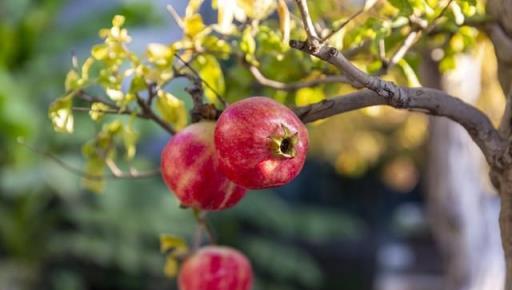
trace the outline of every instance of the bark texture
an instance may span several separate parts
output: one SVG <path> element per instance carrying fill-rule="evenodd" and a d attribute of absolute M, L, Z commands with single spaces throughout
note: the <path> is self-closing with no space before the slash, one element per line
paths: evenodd
<path fill-rule="evenodd" d="M 512 137 L 511 133 L 512 123 L 512 111 L 510 107 L 512 103 L 511 96 L 512 98 L 512 0 L 488 0 L 486 9 L 495 22 L 488 25 L 488 33 L 494 45 L 498 64 L 498 77 L 504 94 L 508 96 L 507 106 L 501 122 L 500 131 L 503 137 L 507 142 L 507 149 L 503 156 L 506 163 L 505 167 L 492 170 L 491 175 L 497 188 L 498 188 L 501 199 L 500 225 L 502 242 L 506 260 L 506 290 L 512 290 L 512 172 L 510 144 Z"/>

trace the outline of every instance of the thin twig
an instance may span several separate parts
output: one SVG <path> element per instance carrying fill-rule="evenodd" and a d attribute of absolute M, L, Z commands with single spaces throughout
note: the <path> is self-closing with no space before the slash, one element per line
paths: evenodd
<path fill-rule="evenodd" d="M 184 23 L 180 16 L 179 16 L 177 12 L 171 4 L 168 4 L 166 7 L 167 10 L 178 26 L 182 29 L 184 29 Z"/>
<path fill-rule="evenodd" d="M 198 209 L 193 209 L 193 213 L 195 218 L 198 225 L 206 234 L 210 244 L 216 244 L 216 240 L 212 231 L 212 230 L 209 225 L 206 216 L 207 213 Z"/>
<path fill-rule="evenodd" d="M 256 66 L 250 65 L 249 70 L 258 83 L 261 85 L 275 89 L 288 91 L 295 90 L 306 87 L 311 87 L 316 86 L 321 84 L 332 83 L 347 83 L 348 81 L 345 76 L 341 75 L 330 75 L 311 80 L 294 82 L 295 83 L 286 83 L 266 78 L 262 73 Z"/>
<path fill-rule="evenodd" d="M 107 111 L 106 113 L 129 114 L 134 114 L 139 117 L 145 119 L 153 120 L 164 129 L 171 134 L 175 134 L 175 130 L 168 124 L 164 121 L 157 115 L 153 111 L 149 105 L 137 94 L 137 102 L 142 109 L 142 113 L 137 113 L 132 111 L 128 109 L 122 109 L 115 104 L 111 101 L 97 96 L 93 96 L 88 94 L 83 91 L 80 91 L 77 96 L 86 101 L 91 102 L 99 102 L 107 105 L 113 109 Z M 75 107 L 76 111 L 81 111 L 84 109 L 80 107 Z"/>
<path fill-rule="evenodd" d="M 305 30 L 307 34 L 309 40 L 319 40 L 319 38 L 315 28 L 312 21 L 307 4 L 308 3 L 304 0 L 296 0 L 299 10 L 300 11 Z"/>
<path fill-rule="evenodd" d="M 352 15 L 342 23 L 335 29 L 332 30 L 329 34 L 322 38 L 320 42 L 322 43 L 326 41 L 331 38 L 331 37 L 342 29 L 349 23 L 365 11 L 365 8 L 362 8 Z"/>
<path fill-rule="evenodd" d="M 95 109 L 88 107 L 80 107 L 76 106 L 71 108 L 73 111 L 82 112 L 93 112 L 105 114 L 129 115 L 134 115 L 140 118 L 147 119 L 148 119 L 146 116 L 140 113 L 136 113 L 130 110 L 120 110 L 120 111 L 112 109 Z"/>
<path fill-rule="evenodd" d="M 82 177 L 86 179 L 95 180 L 101 180 L 105 178 L 124 179 L 133 179 L 146 178 L 160 175 L 160 169 L 154 169 L 149 171 L 139 172 L 141 171 L 132 170 L 129 172 L 123 172 L 118 167 L 116 171 L 111 171 L 110 174 L 97 175 L 88 173 L 65 162 L 55 155 L 49 152 L 39 149 L 34 146 L 28 144 L 21 139 L 17 139 L 18 143 L 24 146 L 33 152 L 47 158 L 51 160 L 60 166 L 64 169 L 75 175 Z"/>
<path fill-rule="evenodd" d="M 406 37 L 398 49 L 394 53 L 388 61 L 384 61 L 382 68 L 375 74 L 379 76 L 384 74 L 396 65 L 406 54 L 413 45 L 421 38 L 422 32 L 416 30 L 412 30 Z"/>
<path fill-rule="evenodd" d="M 216 96 L 223 106 L 224 107 L 228 106 L 227 105 L 227 103 L 221 95 L 207 82 L 202 78 L 200 76 L 198 72 L 186 61 L 180 56 L 177 54 L 175 54 L 176 58 L 178 58 L 183 64 L 185 66 L 193 72 L 201 82 L 211 90 Z"/>
<path fill-rule="evenodd" d="M 142 98 L 139 94 L 136 94 L 136 100 L 142 110 L 142 113 L 145 117 L 154 121 L 171 134 L 175 134 L 176 132 L 173 128 L 162 119 L 156 114 L 154 112 L 151 108 Z"/>

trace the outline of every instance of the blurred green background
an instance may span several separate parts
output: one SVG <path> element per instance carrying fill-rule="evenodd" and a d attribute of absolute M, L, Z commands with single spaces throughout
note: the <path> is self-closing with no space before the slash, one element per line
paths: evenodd
<path fill-rule="evenodd" d="M 49 152 L 77 168 L 82 167 L 81 145 L 94 135 L 100 125 L 92 123 L 86 113 L 75 115 L 75 130 L 71 136 L 54 133 L 46 111 L 52 100 L 63 94 L 63 82 L 73 54 L 82 60 L 89 52 L 89 48 L 98 41 L 97 30 L 109 26 L 113 15 L 123 14 L 135 41 L 131 46 L 140 52 L 147 42 L 164 42 L 179 38 L 179 31 L 164 10 L 166 1 L 120 0 L 113 1 L 61 0 L 0 0 L 0 290 L 50 289 L 58 290 L 105 289 L 175 289 L 175 281 L 163 276 L 164 257 L 159 251 L 159 235 L 165 233 L 191 238 L 196 227 L 192 212 L 180 208 L 159 177 L 137 180 L 108 180 L 106 189 L 101 195 L 85 191 L 80 185 L 80 178 L 43 154 Z M 414 269 L 440 277 L 440 261 L 425 220 L 420 188 L 423 147 L 426 124 L 424 117 L 380 108 L 373 108 L 311 125 L 312 153 L 301 176 L 289 185 L 272 191 L 251 192 L 236 208 L 210 215 L 210 222 L 220 243 L 241 249 L 252 261 L 257 276 L 255 289 L 279 290 L 298 289 L 374 289 L 378 274 L 391 269 Z M 159 153 L 169 136 L 157 126 L 141 121 L 137 165 L 140 169 L 158 167 Z M 184 11 L 185 1 L 170 0 L 179 12 Z M 176 86 L 176 95 L 184 95 L 182 87 Z M 339 133 L 329 134 L 334 126 Z M 17 141 L 33 146 L 35 151 Z"/>

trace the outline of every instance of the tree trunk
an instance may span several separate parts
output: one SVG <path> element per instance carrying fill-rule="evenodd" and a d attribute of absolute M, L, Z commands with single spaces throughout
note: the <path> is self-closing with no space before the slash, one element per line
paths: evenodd
<path fill-rule="evenodd" d="M 512 35 L 512 0 L 487 0 L 487 11 L 495 22 L 487 25 L 487 31 L 494 45 L 498 64 L 498 77 L 504 94 L 507 95 L 507 107 L 503 116 L 500 128 L 502 135 L 509 143 L 509 148 L 503 157 L 506 162 L 504 168 L 493 168 L 491 172 L 495 186 L 498 188 L 501 201 L 500 224 L 502 244 L 505 253 L 506 263 L 506 290 L 512 290 L 512 167 L 511 154 L 510 149 L 512 137 Z"/>
<path fill-rule="evenodd" d="M 485 161 L 480 151 L 468 134 L 460 125 L 444 118 L 430 117 L 429 155 L 427 162 L 427 201 L 434 234 L 437 240 L 445 262 L 445 289 L 454 290 L 498 290 L 503 289 L 505 275 L 503 253 L 500 241 L 498 220 L 499 202 L 497 195 L 492 192 L 485 168 Z M 425 85 L 440 88 L 455 96 L 461 96 L 467 103 L 474 103 L 480 94 L 480 61 L 475 56 L 461 55 L 457 59 L 457 69 L 440 77 L 436 64 L 426 62 L 424 69 Z"/>

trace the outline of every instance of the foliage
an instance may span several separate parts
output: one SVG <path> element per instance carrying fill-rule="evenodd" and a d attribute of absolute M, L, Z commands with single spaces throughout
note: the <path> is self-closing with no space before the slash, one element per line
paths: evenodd
<path fill-rule="evenodd" d="M 184 25 L 182 37 L 170 43 L 149 42 L 142 51 L 136 49 L 135 29 L 141 25 L 161 23 L 145 1 L 131 1 L 105 9 L 94 10 L 93 14 L 66 25 L 56 23 L 65 0 L 21 1 L 7 0 L 0 3 L 1 18 L 0 26 L 0 130 L 5 138 L 0 139 L 1 156 L 0 253 L 6 252 L 18 259 L 44 265 L 54 260 L 79 259 L 82 266 L 92 264 L 103 269 L 121 269 L 125 278 L 141 273 L 161 277 L 165 257 L 158 252 L 158 236 L 165 232 L 190 240 L 195 226 L 191 214 L 178 208 L 157 178 L 144 181 L 106 181 L 114 168 L 130 173 L 135 168 L 149 168 L 157 165 L 159 136 L 169 136 L 138 117 L 146 113 L 140 102 L 147 104 L 164 123 L 179 131 L 190 122 L 191 99 L 183 91 L 180 79 L 200 76 L 207 101 L 222 110 L 222 99 L 232 102 L 250 95 L 265 95 L 289 105 L 306 105 L 352 91 L 347 85 L 329 83 L 293 90 L 274 89 L 260 84 L 248 69 L 253 66 L 269 79 L 285 83 L 308 81 L 336 74 L 333 68 L 288 47 L 287 39 L 304 39 L 305 35 L 293 1 L 245 1 L 240 0 L 190 1 L 181 19 Z M 289 289 L 291 284 L 307 289 L 325 288 L 321 266 L 295 240 L 321 245 L 332 239 L 356 239 L 365 232 L 364 224 L 352 217 L 311 206 L 287 205 L 271 192 L 259 192 L 250 195 L 238 208 L 212 217 L 214 226 L 223 242 L 242 248 L 256 264 L 260 289 Z M 486 19 L 481 1 L 453 1 L 449 1 L 427 0 L 391 0 L 365 4 L 366 11 L 328 39 L 329 44 L 351 54 L 351 60 L 366 72 L 378 73 L 419 22 L 436 27 L 390 69 L 385 77 L 401 84 L 420 86 L 418 72 L 424 47 L 429 49 L 443 72 L 456 66 L 456 54 L 472 50 L 484 38 L 473 25 Z M 416 164 L 421 162 L 416 153 L 420 150 L 427 130 L 423 116 L 377 107 L 311 124 L 312 155 L 330 161 L 342 175 L 357 177 L 377 167 L 387 185 L 399 191 L 409 191 L 418 183 Z M 342 10 L 339 1 L 308 1 L 315 22 L 324 23 L 319 32 L 325 36 L 359 9 L 347 3 Z M 65 162 L 82 165 L 86 174 L 101 178 L 82 178 L 84 188 L 106 194 L 92 195 L 77 188 L 78 179 L 48 160 L 38 157 L 16 142 L 20 136 L 42 151 L 57 152 Z M 64 285 L 87 285 L 79 270 L 64 271 L 66 264 L 61 264 L 56 271 L 49 270 L 55 289 L 79 288 Z M 68 57 L 74 45 L 91 46 L 86 55 L 80 51 L 73 57 L 70 70 L 65 74 L 61 60 Z M 207 18 L 210 8 L 218 16 L 213 23 Z M 51 126 L 40 109 L 49 106 L 48 110 Z M 49 129 L 53 126 L 55 131 L 73 135 L 53 135 Z M 72 109 L 86 106 L 88 115 Z M 97 39 L 92 34 L 103 26 Z M 401 178 L 396 172 L 410 172 Z M 33 240 L 42 241 L 36 249 Z M 501 105 L 493 103 L 492 110 Z M 383 60 L 381 46 L 385 48 Z"/>

